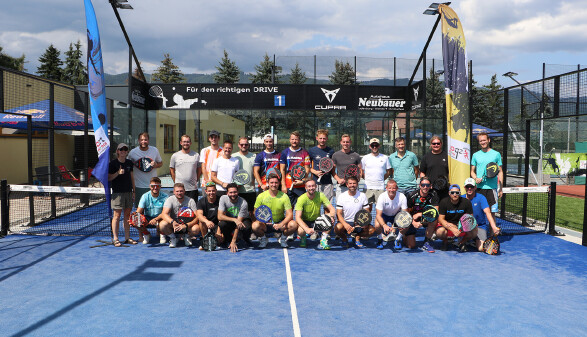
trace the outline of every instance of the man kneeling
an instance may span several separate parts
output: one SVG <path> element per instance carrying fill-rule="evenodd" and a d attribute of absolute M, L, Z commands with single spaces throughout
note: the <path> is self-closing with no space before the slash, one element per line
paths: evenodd
<path fill-rule="evenodd" d="M 162 214 L 163 220 L 159 222 L 159 230 L 162 235 L 168 235 L 170 238 L 170 242 L 169 247 L 174 249 L 177 245 L 178 239 L 177 235 L 183 235 L 184 241 L 186 246 L 191 246 L 192 243 L 191 238 L 199 233 L 198 220 L 195 216 L 196 203 L 192 198 L 185 196 L 185 189 L 183 183 L 175 183 L 173 193 L 175 194 L 167 199 L 164 204 Z M 184 213 L 193 215 L 193 219 L 187 222 L 183 219 L 180 218 L 180 213 Z"/>
<path fill-rule="evenodd" d="M 250 243 L 250 239 L 252 223 L 249 215 L 247 202 L 243 198 L 239 196 L 237 184 L 229 183 L 226 187 L 226 192 L 227 194 L 220 197 L 218 209 L 218 216 L 220 232 L 218 243 L 222 244 L 230 240 L 229 247 L 231 252 L 238 252 L 237 242 L 240 231 L 243 239 L 248 244 Z"/>
<path fill-rule="evenodd" d="M 331 218 L 332 223 L 335 214 L 335 210 L 326 196 L 322 193 L 316 191 L 317 186 L 315 180 L 309 180 L 305 182 L 306 192 L 298 198 L 295 208 L 296 214 L 296 221 L 298 225 L 298 229 L 297 232 L 301 239 L 300 247 L 306 247 L 306 234 L 314 234 L 315 230 L 314 223 L 320 215 L 321 206 L 324 205 L 325 211 Z M 330 249 L 328 242 L 328 231 L 323 231 L 320 245 L 322 249 Z"/>
<path fill-rule="evenodd" d="M 376 231 L 373 225 L 367 224 L 361 227 L 355 226 L 354 221 L 356 213 L 362 209 L 369 210 L 368 200 L 365 194 L 357 190 L 358 186 L 358 178 L 353 176 L 346 178 L 346 186 L 348 190 L 340 195 L 337 201 L 336 212 L 337 212 L 338 222 L 334 230 L 337 236 L 341 238 L 343 248 L 348 248 L 347 234 L 349 234 L 355 238 L 355 246 L 358 248 L 364 248 L 364 245 L 360 241 L 361 238 L 368 238 L 377 232 Z"/>

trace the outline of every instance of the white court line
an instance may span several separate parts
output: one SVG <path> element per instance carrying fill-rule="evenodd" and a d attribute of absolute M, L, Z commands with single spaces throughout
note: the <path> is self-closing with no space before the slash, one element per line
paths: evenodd
<path fill-rule="evenodd" d="M 286 273 L 288 288 L 289 298 L 292 318 L 294 333 L 294 337 L 301 337 L 301 335 L 295 299 L 291 274 L 290 266 L 289 261 L 288 252 L 286 248 L 283 249 L 286 268 Z"/>

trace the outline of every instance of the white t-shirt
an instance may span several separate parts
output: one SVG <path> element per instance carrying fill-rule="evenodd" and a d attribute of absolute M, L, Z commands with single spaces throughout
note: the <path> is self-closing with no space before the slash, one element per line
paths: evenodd
<path fill-rule="evenodd" d="M 197 190 L 197 185 L 198 179 L 197 172 L 197 168 L 199 164 L 199 154 L 193 151 L 191 151 L 187 154 L 182 151 L 178 151 L 171 156 L 170 163 L 170 168 L 175 168 L 175 183 L 183 183 L 186 191 L 190 191 Z"/>
<path fill-rule="evenodd" d="M 239 159 L 232 157 L 228 159 L 220 157 L 213 161 L 211 172 L 217 172 L 217 178 L 221 181 L 225 183 L 231 183 L 233 179 L 234 174 L 238 171 L 239 167 Z M 217 190 L 222 191 L 226 191 L 222 186 L 217 184 Z"/>
<path fill-rule="evenodd" d="M 255 192 L 254 184 L 255 180 L 253 172 L 253 168 L 256 156 L 256 155 L 248 151 L 247 155 L 241 155 L 239 151 L 238 153 L 231 155 L 239 161 L 239 170 L 242 169 L 246 170 L 250 175 L 251 178 L 249 184 L 246 184 L 239 188 L 239 193 L 250 193 Z"/>
<path fill-rule="evenodd" d="M 368 207 L 368 201 L 365 194 L 359 191 L 357 191 L 355 195 L 351 196 L 348 190 L 340 195 L 336 201 L 337 205 L 336 206 L 337 209 L 343 209 L 344 219 L 347 222 L 354 223 L 354 218 L 356 213 L 360 210 Z"/>
<path fill-rule="evenodd" d="M 141 158 L 146 157 L 153 159 L 157 163 L 161 163 L 162 159 L 157 148 L 149 146 L 147 150 L 143 151 L 138 147 L 136 147 L 129 152 L 128 158 L 134 163 Z M 137 169 L 133 170 L 135 183 L 135 187 L 140 188 L 150 188 L 150 179 L 153 177 L 157 177 L 157 169 L 153 169 L 149 172 L 143 172 Z"/>
<path fill-rule="evenodd" d="M 394 216 L 400 211 L 407 208 L 407 199 L 403 193 L 397 192 L 395 198 L 391 200 L 387 192 L 381 194 L 378 199 L 376 205 L 376 210 L 381 210 L 384 215 L 390 216 Z"/>
<path fill-rule="evenodd" d="M 376 156 L 369 154 L 364 156 L 361 162 L 363 170 L 364 170 L 366 187 L 368 189 L 377 189 L 381 190 L 385 189 L 385 184 L 384 177 L 388 169 L 392 168 L 391 167 L 387 156 L 380 153 Z"/>

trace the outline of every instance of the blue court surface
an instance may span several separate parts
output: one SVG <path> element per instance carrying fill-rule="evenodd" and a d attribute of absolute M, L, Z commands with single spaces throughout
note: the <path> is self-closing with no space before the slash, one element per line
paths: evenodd
<path fill-rule="evenodd" d="M 587 330 L 587 248 L 542 234 L 502 237 L 502 253 L 496 257 L 474 252 L 439 251 L 431 254 L 422 251 L 374 249 L 375 240 L 367 241 L 367 248 L 342 250 L 335 241 L 330 251 L 316 250 L 316 242 L 310 241 L 309 248 L 299 248 L 296 240 L 288 250 L 281 249 L 274 238 L 265 250 L 249 249 L 233 254 L 226 249 L 206 253 L 180 244 L 175 250 L 159 244 L 140 245 L 118 248 L 111 246 L 92 248 L 98 237 L 51 237 L 11 235 L 0 240 L 0 334 L 7 336 L 193 336 L 559 336 L 586 336 Z"/>

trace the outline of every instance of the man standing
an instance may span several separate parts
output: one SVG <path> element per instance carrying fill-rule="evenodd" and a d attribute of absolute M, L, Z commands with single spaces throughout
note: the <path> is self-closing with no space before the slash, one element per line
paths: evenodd
<path fill-rule="evenodd" d="M 156 227 L 161 220 L 163 220 L 162 212 L 164 204 L 168 196 L 164 193 L 160 193 L 161 185 L 161 181 L 157 176 L 150 179 L 150 187 L 151 191 L 142 195 L 140 198 L 136 212 L 144 215 L 148 223 L 148 227 Z M 144 236 L 140 230 L 139 233 L 139 241 L 143 241 L 143 244 L 148 244 L 150 240 L 150 233 Z M 161 244 L 165 243 L 165 236 L 161 234 L 163 238 Z"/>
<path fill-rule="evenodd" d="M 226 140 L 223 145 L 222 152 L 222 156 L 216 159 L 213 164 L 211 170 L 212 170 L 211 179 L 216 184 L 218 197 L 222 195 L 226 194 L 226 186 L 232 182 L 234 174 L 238 171 L 239 165 L 239 160 L 232 157 L 233 144 L 231 140 Z"/>
<path fill-rule="evenodd" d="M 500 153 L 490 148 L 490 139 L 488 133 L 479 133 L 477 137 L 481 149 L 473 154 L 471 162 L 471 177 L 476 180 L 477 186 L 477 192 L 485 196 L 492 212 L 497 214 L 498 208 L 497 200 L 502 196 L 501 187 L 499 190 L 499 195 L 497 192 L 499 183 L 503 182 L 503 176 L 502 161 Z M 492 178 L 486 178 L 486 165 L 492 162 L 496 163 L 499 167 L 499 171 L 497 176 Z"/>
<path fill-rule="evenodd" d="M 334 188 L 331 171 L 329 172 L 323 172 L 319 170 L 319 163 L 322 158 L 333 158 L 334 150 L 326 145 L 328 140 L 328 130 L 323 129 L 319 129 L 316 133 L 317 146 L 310 148 L 308 152 L 312 163 L 311 168 L 311 173 L 313 174 L 313 178 L 317 184 L 317 191 L 324 194 L 331 204 L 334 196 Z M 317 181 L 319 177 L 321 181 Z"/>
<path fill-rule="evenodd" d="M 398 191 L 406 195 L 411 191 L 417 188 L 417 178 L 419 170 L 417 156 L 412 152 L 406 149 L 405 139 L 402 137 L 395 138 L 395 144 L 396 152 L 392 153 L 389 157 L 394 179 L 398 185 Z"/>
<path fill-rule="evenodd" d="M 238 186 L 231 182 L 227 187 L 227 194 L 220 197 L 218 209 L 218 215 L 220 234 L 218 242 L 220 244 L 230 241 L 228 245 L 231 252 L 237 252 L 238 250 L 237 242 L 239 233 L 241 230 L 243 239 L 247 244 L 251 244 L 249 238 L 251 234 L 252 225 L 248 210 L 247 201 L 238 195 Z"/>
<path fill-rule="evenodd" d="M 238 196 L 246 200 L 248 206 L 248 210 L 251 216 L 254 208 L 254 203 L 256 199 L 255 181 L 253 173 L 253 169 L 256 157 L 253 153 L 249 152 L 250 143 L 247 137 L 241 137 L 238 142 L 239 152 L 232 156 L 239 161 L 239 165 L 238 170 L 243 169 L 249 173 L 250 179 L 249 183 L 239 187 Z"/>
<path fill-rule="evenodd" d="M 443 240 L 443 249 L 446 249 L 448 240 L 450 238 L 460 238 L 460 241 L 456 243 L 462 253 L 467 250 L 466 246 L 466 242 L 477 237 L 478 230 L 477 228 L 467 233 L 459 231 L 458 224 L 461 217 L 465 214 L 473 214 L 473 210 L 471 202 L 466 198 L 461 196 L 460 185 L 454 184 L 449 187 L 449 197 L 442 200 L 439 205 L 439 215 L 436 233 L 437 237 Z"/>
<path fill-rule="evenodd" d="M 407 211 L 407 199 L 402 193 L 398 193 L 397 183 L 393 179 L 387 180 L 386 189 L 387 193 L 383 193 L 377 198 L 376 208 L 375 229 L 378 234 L 378 242 L 377 249 L 383 249 L 385 245 L 383 238 L 383 234 L 388 235 L 394 234 L 392 227 L 397 213 L 401 211 Z"/>
<path fill-rule="evenodd" d="M 211 171 L 213 163 L 216 159 L 222 155 L 222 150 L 219 146 L 219 132 L 215 130 L 211 130 L 209 133 L 208 139 L 211 145 L 201 150 L 200 156 L 200 160 L 202 173 L 202 187 L 205 187 L 207 182 L 211 181 Z"/>
<path fill-rule="evenodd" d="M 306 193 L 299 197 L 295 207 L 295 216 L 298 227 L 298 234 L 301 238 L 300 248 L 306 247 L 306 234 L 318 234 L 314 229 L 314 223 L 320 215 L 321 206 L 323 205 L 327 214 L 334 219 L 335 214 L 335 210 L 326 196 L 322 193 L 317 191 L 317 186 L 315 180 L 307 180 L 305 184 Z M 323 231 L 320 245 L 322 249 L 330 249 L 328 242 L 328 231 Z"/>
<path fill-rule="evenodd" d="M 355 227 L 354 223 L 354 219 L 357 212 L 362 209 L 368 210 L 369 206 L 365 194 L 357 190 L 358 186 L 358 178 L 350 175 L 346 180 L 347 191 L 340 194 L 336 201 L 336 207 L 338 222 L 336 225 L 334 230 L 337 236 L 341 238 L 343 248 L 348 248 L 347 234 L 355 237 L 355 246 L 358 248 L 364 248 L 364 245 L 360 241 L 361 237 L 368 238 L 375 233 L 375 228 L 369 224 L 359 227 Z"/>
<path fill-rule="evenodd" d="M 197 203 L 197 215 L 200 225 L 200 231 L 203 238 L 210 230 L 216 236 L 217 240 L 220 240 L 220 234 L 218 228 L 218 218 L 219 198 L 217 194 L 216 184 L 213 182 L 208 182 L 205 187 L 205 191 L 206 197 L 201 198 Z M 203 245 L 198 249 L 203 250 Z"/>
<path fill-rule="evenodd" d="M 151 169 L 147 172 L 138 169 L 134 171 L 134 179 L 136 190 L 135 196 L 140 196 L 150 191 L 150 179 L 157 176 L 157 169 L 163 165 L 161 156 L 157 148 L 153 146 L 149 146 L 149 135 L 147 132 L 143 132 L 138 136 L 139 146 L 131 150 L 127 157 L 136 165 L 138 161 L 144 158 L 148 158 L 152 160 Z M 138 204 L 138 198 L 135 198 L 134 202 L 135 208 Z"/>
<path fill-rule="evenodd" d="M 193 220 L 187 223 L 182 222 L 178 217 L 181 210 L 185 207 L 189 208 L 193 212 L 196 208 L 196 204 L 193 198 L 185 196 L 185 189 L 182 183 L 174 183 L 173 196 L 168 197 L 164 204 L 162 214 L 162 221 L 159 222 L 159 230 L 162 235 L 168 235 L 170 238 L 169 248 L 175 248 L 177 245 L 178 239 L 177 235 L 183 234 L 184 241 L 186 246 L 191 246 L 192 244 L 191 238 L 199 233 L 198 220 L 195 216 Z"/>
<path fill-rule="evenodd" d="M 359 154 L 351 150 L 351 137 L 347 134 L 343 134 L 340 141 L 341 149 L 333 154 L 332 158 L 335 166 L 335 170 L 333 176 L 337 182 L 339 186 L 336 192 L 337 199 L 341 193 L 343 193 L 347 191 L 345 172 L 346 168 L 351 164 L 358 165 L 360 170 L 361 158 Z M 359 172 L 359 177 L 358 175 L 357 180 L 362 176 L 362 172 Z"/>
<path fill-rule="evenodd" d="M 476 243 L 478 251 L 483 251 L 483 243 L 488 239 L 488 234 L 497 235 L 500 233 L 500 229 L 496 224 L 492 215 L 486 198 L 482 195 L 476 192 L 476 181 L 472 178 L 467 178 L 464 183 L 466 194 L 462 196 L 465 197 L 471 202 L 473 209 L 473 214 L 477 222 L 477 228 L 478 230 Z"/>
<path fill-rule="evenodd" d="M 282 192 L 287 194 L 290 199 L 291 206 L 294 206 L 299 196 L 305 193 L 304 182 L 309 179 L 310 165 L 310 158 L 308 152 L 304 149 L 300 147 L 300 134 L 297 130 L 290 134 L 290 147 L 289 147 L 281 152 L 280 161 L 280 168 L 282 175 L 281 188 Z M 296 165 L 302 165 L 306 172 L 304 179 L 294 181 L 291 175 L 291 169 Z"/>
<path fill-rule="evenodd" d="M 420 169 L 420 177 L 426 176 L 430 178 L 433 186 L 436 186 L 435 182 L 442 177 L 446 182 L 445 186 L 439 189 L 438 188 L 434 188 L 438 194 L 441 200 L 448 196 L 448 177 L 449 173 L 448 166 L 448 156 L 443 150 L 441 137 L 437 136 L 433 136 L 430 141 L 430 147 L 431 151 L 425 154 L 422 159 L 419 167 Z"/>
<path fill-rule="evenodd" d="M 201 167 L 199 164 L 199 154 L 190 149 L 192 142 L 190 135 L 181 135 L 180 142 L 181 150 L 172 155 L 170 161 L 170 171 L 171 177 L 174 183 L 179 182 L 184 184 L 186 191 L 186 196 L 196 200 L 198 199 L 198 180 L 201 173 Z"/>
<path fill-rule="evenodd" d="M 290 200 L 286 194 L 279 190 L 280 182 L 278 175 L 270 174 L 268 178 L 269 189 L 258 195 L 255 204 L 255 210 L 262 205 L 268 206 L 272 213 L 273 223 L 264 223 L 258 220 L 252 223 L 252 227 L 253 231 L 259 239 L 259 248 L 265 248 L 268 242 L 265 233 L 277 232 L 281 234 L 278 241 L 283 248 L 288 248 L 287 237 L 295 232 L 297 228 L 297 224 L 293 220 L 293 213 Z"/>
<path fill-rule="evenodd" d="M 375 138 L 370 140 L 370 145 L 371 153 L 364 156 L 361 163 L 366 186 L 366 196 L 371 207 L 372 204 L 376 203 L 379 197 L 385 190 L 385 181 L 391 174 L 391 167 L 387 156 L 384 155 L 379 152 L 380 144 L 379 139 Z"/>
<path fill-rule="evenodd" d="M 260 192 L 265 191 L 269 188 L 266 175 L 269 170 L 273 168 L 280 170 L 279 163 L 280 158 L 281 154 L 274 148 L 274 140 L 272 134 L 267 134 L 263 137 L 265 148 L 265 150 L 259 153 L 256 157 L 254 163 L 254 176 L 261 190 Z"/>

